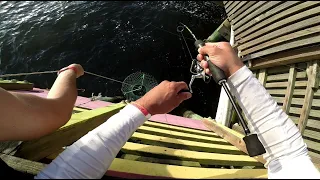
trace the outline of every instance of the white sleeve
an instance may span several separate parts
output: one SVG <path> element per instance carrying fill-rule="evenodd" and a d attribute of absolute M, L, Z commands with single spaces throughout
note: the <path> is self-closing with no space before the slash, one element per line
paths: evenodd
<path fill-rule="evenodd" d="M 119 151 L 135 131 L 140 126 L 150 117 L 145 117 L 138 108 L 130 104 L 129 104 L 118 113 L 114 115 L 98 127 L 91 131 L 74 143 L 64 151 L 37 175 L 36 174 L 35 179 L 95 179 L 100 178 L 104 175 Z"/>
<path fill-rule="evenodd" d="M 307 148 L 297 127 L 284 111 L 278 106 L 276 101 L 275 101 L 247 67 L 244 66 L 231 76 L 228 78 L 228 84 L 233 95 L 235 95 L 239 104 L 243 111 L 248 121 L 249 128 L 252 133 L 256 133 L 266 150 L 266 152 L 263 156 L 267 162 L 265 166 L 268 167 L 268 172 L 269 178 L 284 178 L 282 177 L 291 178 L 307 177 L 314 178 L 320 178 L 320 174 L 316 168 L 315 168 L 310 159 Z"/>

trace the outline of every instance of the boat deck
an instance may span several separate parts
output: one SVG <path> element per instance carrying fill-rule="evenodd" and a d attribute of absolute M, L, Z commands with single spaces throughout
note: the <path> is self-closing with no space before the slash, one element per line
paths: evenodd
<path fill-rule="evenodd" d="M 106 177 L 133 178 L 267 178 L 267 171 L 263 166 L 264 160 L 260 157 L 251 158 L 247 155 L 244 143 L 242 139 L 243 135 L 237 132 L 218 124 L 211 120 L 196 120 L 168 114 L 160 114 L 153 116 L 139 128 L 122 148 L 106 173 Z M 36 174 L 48 163 L 62 152 L 64 147 L 68 146 L 121 110 L 127 104 L 123 103 L 116 104 L 100 101 L 92 101 L 88 98 L 78 96 L 75 106 L 73 115 L 68 123 L 56 131 L 48 135 L 38 139 L 30 141 L 26 141 L 16 144 L 16 150 L 12 151 L 8 154 L 2 153 L 0 156 L 8 165 L 20 171 L 26 172 L 30 174 Z M 30 90 L 19 91 L 19 92 L 36 95 L 45 98 L 49 94 L 47 90 L 34 88 Z"/>

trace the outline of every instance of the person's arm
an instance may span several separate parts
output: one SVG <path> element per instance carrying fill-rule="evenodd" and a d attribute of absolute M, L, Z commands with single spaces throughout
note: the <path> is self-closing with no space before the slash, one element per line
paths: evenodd
<path fill-rule="evenodd" d="M 210 43 L 199 50 L 198 60 L 203 61 L 203 54 L 208 54 L 211 61 L 221 68 L 226 73 L 231 92 L 235 96 L 247 119 L 252 133 L 256 133 L 266 150 L 264 157 L 267 162 L 265 166 L 268 167 L 269 178 L 320 178 L 320 175 L 318 171 L 312 163 L 308 154 L 307 148 L 297 127 L 284 111 L 279 107 L 275 101 L 261 84 L 253 75 L 251 71 L 246 67 L 236 55 L 229 43 Z M 208 64 L 204 61 L 200 63 L 206 69 L 208 68 Z"/>
<path fill-rule="evenodd" d="M 318 171 L 312 163 L 308 154 L 307 148 L 297 127 L 293 122 L 266 90 L 247 67 L 244 66 L 236 72 L 227 80 L 231 91 L 236 97 L 240 106 L 242 109 L 249 123 L 249 127 L 252 133 L 256 133 L 266 150 L 266 152 L 263 157 L 267 162 L 265 165 L 268 169 L 269 178 L 320 178 L 320 175 Z"/>
<path fill-rule="evenodd" d="M 150 115 L 166 113 L 171 111 L 183 101 L 191 97 L 191 93 L 186 92 L 178 93 L 183 89 L 188 89 L 187 84 L 183 82 L 172 82 L 164 81 L 151 90 L 141 98 L 135 102 L 140 107 L 147 110 L 151 114 L 146 117 L 136 106 L 129 104 L 123 109 L 105 122 L 84 136 L 74 143 L 64 151 L 46 167 L 34 178 L 39 179 L 58 179 L 62 178 L 81 179 L 94 179 L 101 178 L 106 172 L 119 151 L 122 147 L 136 130 L 140 126 L 150 117 Z"/>
<path fill-rule="evenodd" d="M 1 99 L 0 104 L 0 112 L 1 116 L 0 121 L 1 124 L 0 129 L 0 141 L 13 140 L 28 140 L 40 137 L 52 132 L 65 124 L 70 118 L 77 95 L 76 78 L 84 74 L 81 65 L 72 65 L 76 68 L 77 74 L 71 69 L 61 72 L 55 81 L 53 86 L 48 95 L 47 98 L 38 97 L 34 95 L 6 91 L 0 87 L 0 95 Z"/>

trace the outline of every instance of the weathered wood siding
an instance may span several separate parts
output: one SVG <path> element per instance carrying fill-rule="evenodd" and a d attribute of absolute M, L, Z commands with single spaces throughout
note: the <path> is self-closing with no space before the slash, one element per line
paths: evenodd
<path fill-rule="evenodd" d="M 225 8 L 229 21 L 233 28 L 235 37 L 235 45 L 238 49 L 240 58 L 249 66 L 257 78 L 265 87 L 270 94 L 289 116 L 297 126 L 302 134 L 307 145 L 314 162 L 320 163 L 320 101 L 319 78 L 320 44 L 320 1 L 224 1 Z"/>
<path fill-rule="evenodd" d="M 243 61 L 251 61 L 250 64 L 253 68 L 271 67 L 278 63 L 285 64 L 289 64 L 308 61 L 308 60 L 319 59 L 320 55 L 320 1 L 235 1 L 224 1 L 226 11 L 230 22 L 233 27 L 236 42 L 236 46 L 240 52 L 239 54 Z"/>

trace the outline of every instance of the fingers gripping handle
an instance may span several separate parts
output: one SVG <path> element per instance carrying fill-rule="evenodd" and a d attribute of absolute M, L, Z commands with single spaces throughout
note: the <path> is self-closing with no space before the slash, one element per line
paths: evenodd
<path fill-rule="evenodd" d="M 251 133 L 244 120 L 241 114 L 239 109 L 237 107 L 233 98 L 232 97 L 230 92 L 226 85 L 226 77 L 223 71 L 218 67 L 212 63 L 207 55 L 205 55 L 205 59 L 208 63 L 209 69 L 215 82 L 223 86 L 233 106 L 234 107 L 239 118 L 239 121 L 243 127 L 246 135 L 243 139 L 246 145 L 247 150 L 250 157 L 252 157 L 263 154 L 266 152 L 263 145 L 262 144 L 258 138 L 259 137 L 255 134 L 251 134 Z M 199 48 L 205 46 L 204 42 L 200 40 L 196 40 L 195 43 L 196 48 Z"/>
<path fill-rule="evenodd" d="M 226 80 L 226 77 L 224 71 L 222 70 L 210 61 L 209 57 L 206 55 L 205 54 L 205 59 L 208 63 L 209 67 L 209 69 L 215 82 L 219 84 L 220 85 L 223 80 Z M 195 46 L 198 48 L 205 46 L 205 44 L 202 40 L 198 40 L 196 41 L 195 42 Z"/>
<path fill-rule="evenodd" d="M 226 77 L 223 71 L 224 70 L 222 70 L 211 62 L 207 56 L 206 57 L 207 60 L 208 58 L 207 62 L 208 62 L 210 73 L 211 71 L 212 76 L 216 83 L 219 83 L 217 84 L 222 85 L 220 84 L 224 81 L 222 80 L 226 80 Z"/>

